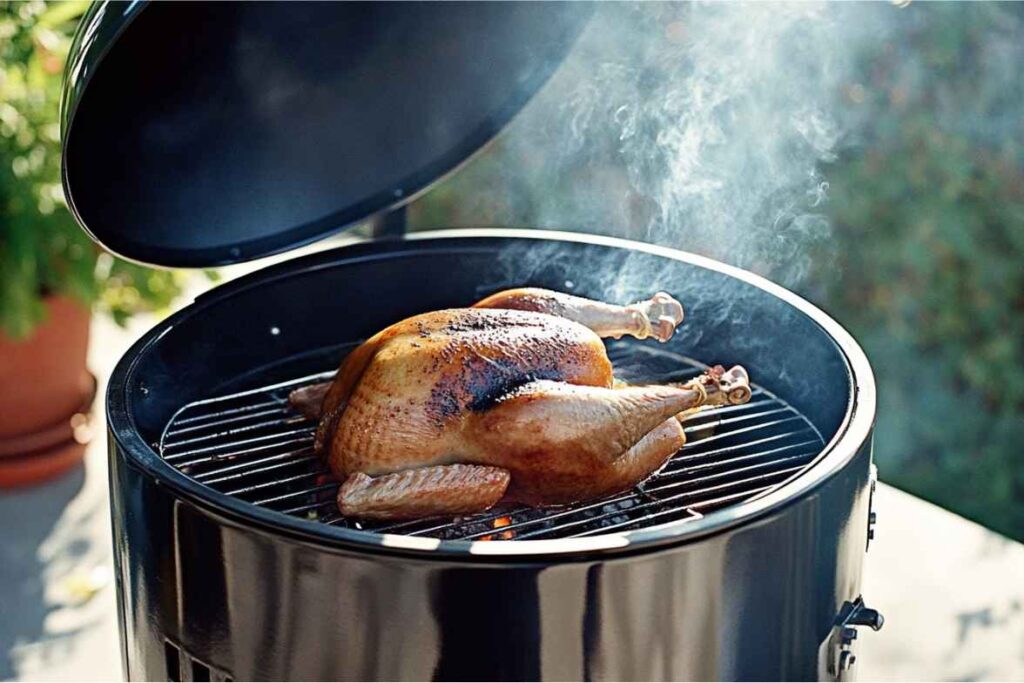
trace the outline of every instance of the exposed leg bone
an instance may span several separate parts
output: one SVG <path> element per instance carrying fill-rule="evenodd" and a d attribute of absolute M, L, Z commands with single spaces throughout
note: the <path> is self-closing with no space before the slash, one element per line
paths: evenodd
<path fill-rule="evenodd" d="M 742 366 L 734 366 L 727 371 L 720 365 L 716 365 L 701 375 L 681 385 L 680 388 L 697 390 L 706 393 L 700 405 L 739 405 L 748 402 L 751 397 L 751 391 L 748 374 Z M 682 411 L 688 413 L 691 411 Z"/>

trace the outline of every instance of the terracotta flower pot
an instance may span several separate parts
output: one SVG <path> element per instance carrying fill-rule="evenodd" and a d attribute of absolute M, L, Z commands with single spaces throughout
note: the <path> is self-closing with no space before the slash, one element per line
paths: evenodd
<path fill-rule="evenodd" d="M 87 417 L 95 392 L 95 380 L 86 368 L 90 315 L 86 306 L 66 297 L 49 297 L 46 301 L 48 312 L 46 320 L 27 339 L 13 340 L 0 332 L 0 487 L 25 485 L 51 478 L 71 468 L 81 460 L 88 437 Z"/>

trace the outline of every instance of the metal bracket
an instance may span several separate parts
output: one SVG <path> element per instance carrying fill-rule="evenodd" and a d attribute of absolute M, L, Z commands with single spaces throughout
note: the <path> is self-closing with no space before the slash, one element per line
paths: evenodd
<path fill-rule="evenodd" d="M 845 602 L 840 612 L 840 615 L 846 614 L 846 618 L 840 622 L 844 627 L 863 626 L 867 626 L 875 631 L 879 631 L 884 625 L 884 617 L 880 612 L 865 605 L 862 597 L 858 597 L 853 603 Z"/>
<path fill-rule="evenodd" d="M 856 656 L 853 651 L 853 645 L 858 636 L 858 626 L 866 626 L 877 632 L 884 626 L 884 618 L 880 612 L 865 605 L 862 597 L 858 596 L 853 602 L 847 601 L 843 603 L 837 616 L 833 632 L 831 652 L 828 668 L 828 672 L 837 680 L 847 680 L 856 661 Z"/>

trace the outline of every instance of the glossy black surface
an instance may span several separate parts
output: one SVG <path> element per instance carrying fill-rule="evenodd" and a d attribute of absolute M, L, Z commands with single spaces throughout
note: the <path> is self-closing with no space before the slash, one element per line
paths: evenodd
<path fill-rule="evenodd" d="M 806 679 L 835 677 L 836 618 L 844 604 L 858 598 L 868 519 L 873 377 L 859 349 L 833 321 L 791 295 L 743 274 L 682 254 L 606 240 L 548 239 L 527 233 L 361 244 L 281 264 L 215 290 L 155 328 L 130 351 L 114 373 L 108 395 L 114 536 L 127 673 L 134 680 L 167 678 L 167 640 L 190 661 L 240 679 Z M 530 284 L 570 289 L 579 293 L 622 301 L 665 288 L 688 305 L 688 320 L 671 344 L 710 361 L 739 362 L 812 419 L 830 443 L 817 466 L 768 497 L 677 525 L 575 541 L 415 543 L 294 520 L 203 489 L 161 461 L 149 446 L 175 408 L 221 387 L 263 383 L 303 365 L 320 370 L 327 350 L 416 311 L 467 303 L 504 286 Z"/>
<path fill-rule="evenodd" d="M 330 2 L 100 3 L 93 6 L 81 25 L 70 57 L 62 117 L 65 191 L 80 223 L 107 248 L 131 259 L 160 265 L 205 266 L 242 261 L 299 246 L 407 199 L 461 163 L 493 137 L 557 68 L 592 11 L 590 3 L 524 2 L 391 3 Z"/>
<path fill-rule="evenodd" d="M 222 518 L 181 498 L 128 463 L 128 455 L 113 448 L 111 458 L 119 585 L 129 678 L 133 680 L 165 680 L 164 638 L 168 638 L 196 658 L 241 680 L 541 679 L 554 680 L 826 680 L 833 621 L 843 602 L 858 596 L 866 530 L 869 448 L 866 443 L 844 470 L 817 491 L 770 516 L 701 541 L 644 554 L 604 560 L 546 561 L 424 559 L 362 553 L 326 545 L 314 545 L 237 520 Z"/>

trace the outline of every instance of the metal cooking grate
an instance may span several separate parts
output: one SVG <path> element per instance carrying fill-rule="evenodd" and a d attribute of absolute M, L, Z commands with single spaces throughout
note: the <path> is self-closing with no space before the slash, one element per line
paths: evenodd
<path fill-rule="evenodd" d="M 628 493 L 571 507 L 539 509 L 514 507 L 461 518 L 435 518 L 404 522 L 362 522 L 341 517 L 334 502 L 338 485 L 311 450 L 315 423 L 292 411 L 286 399 L 292 389 L 331 378 L 333 371 L 264 387 L 193 402 L 179 410 L 164 430 L 158 449 L 165 461 L 214 490 L 281 513 L 353 529 L 455 540 L 536 539 L 579 537 L 659 525 L 694 517 L 765 493 L 805 469 L 825 445 L 823 439 L 810 422 L 787 403 L 756 385 L 749 404 L 705 409 L 686 420 L 687 444 L 654 476 Z M 632 382 L 681 382 L 699 374 L 705 366 L 677 354 L 634 342 L 609 343 L 609 353 L 619 378 Z"/>

